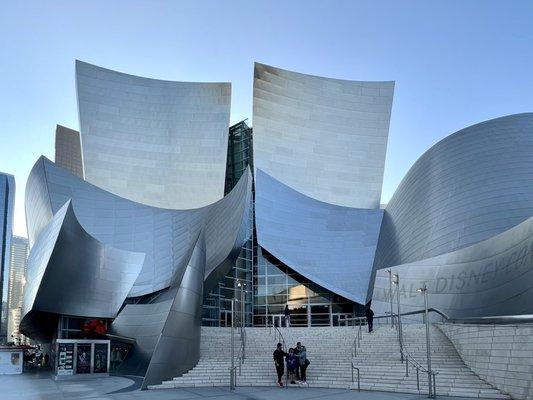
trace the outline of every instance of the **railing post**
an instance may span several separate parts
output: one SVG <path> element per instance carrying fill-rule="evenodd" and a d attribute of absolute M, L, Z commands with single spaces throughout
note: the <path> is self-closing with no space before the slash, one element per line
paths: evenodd
<path fill-rule="evenodd" d="M 400 300 L 400 290 L 399 275 L 397 274 L 392 275 L 395 279 L 394 283 L 397 287 L 396 294 L 397 292 L 397 302 L 398 330 L 399 340 L 400 346 L 401 360 L 402 364 L 404 360 L 403 349 L 402 351 L 403 345 L 403 336 L 401 319 Z"/>
<path fill-rule="evenodd" d="M 426 338 L 427 355 L 428 375 L 429 394 L 432 395 L 432 382 L 431 375 L 432 371 L 431 362 L 431 353 L 430 334 L 429 321 L 428 304 L 427 291 L 427 287 L 424 283 L 423 291 L 424 297 L 425 312 Z"/>
<path fill-rule="evenodd" d="M 406 369 L 406 377 L 410 376 L 409 375 L 409 371 L 408 367 L 409 363 L 409 361 L 406 357 L 406 363 L 405 361 Z"/>
<path fill-rule="evenodd" d="M 419 380 L 419 369 L 417 366 L 416 370 L 417 374 L 417 390 L 420 391 Z"/>
<path fill-rule="evenodd" d="M 235 372 L 234 347 L 234 322 L 235 316 L 234 311 L 235 301 L 233 298 L 231 301 L 231 313 L 232 317 L 231 322 L 231 359 L 230 380 L 230 390 L 235 390 L 235 375 L 234 370 Z"/>
<path fill-rule="evenodd" d="M 391 327 L 394 328 L 393 308 L 393 300 L 392 281 L 392 271 L 393 270 L 389 269 L 387 271 L 389 275 L 389 288 L 390 308 L 390 313 Z"/>

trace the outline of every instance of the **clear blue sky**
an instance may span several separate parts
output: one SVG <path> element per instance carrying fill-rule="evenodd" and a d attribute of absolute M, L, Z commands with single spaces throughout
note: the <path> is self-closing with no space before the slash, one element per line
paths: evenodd
<path fill-rule="evenodd" d="M 476 122 L 503 115 L 533 110 L 533 1 L 396 1 L 251 1 L 110 1 L 3 1 L 0 13 L 0 171 L 15 174 L 17 188 L 15 233 L 25 235 L 24 206 L 25 181 L 32 166 L 41 154 L 54 159 L 54 130 L 57 123 L 78 129 L 73 60 L 79 59 L 105 67 L 133 74 L 170 80 L 195 81 L 232 81 L 232 122 L 251 117 L 253 61 L 257 61 L 296 71 L 344 79 L 365 80 L 396 80 L 396 85 L 387 156 L 382 202 L 387 202 L 402 178 L 416 159 L 434 143 L 451 133 Z"/>

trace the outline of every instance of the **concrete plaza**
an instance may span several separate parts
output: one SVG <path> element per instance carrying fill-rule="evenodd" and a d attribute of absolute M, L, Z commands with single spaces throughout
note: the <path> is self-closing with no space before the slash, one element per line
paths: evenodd
<path fill-rule="evenodd" d="M 114 376 L 102 378 L 76 378 L 59 381 L 53 380 L 48 372 L 41 373 L 28 373 L 20 375 L 0 375 L 0 400 L 55 400 L 88 399 L 113 400 L 128 399 L 163 400 L 199 400 L 203 399 L 224 400 L 293 400 L 316 399 L 351 400 L 386 400 L 393 399 L 406 400 L 427 398 L 423 395 L 363 391 L 359 392 L 340 389 L 328 389 L 291 387 L 287 389 L 281 389 L 274 386 L 270 387 L 239 387 L 233 392 L 226 388 L 187 388 L 163 390 L 139 391 L 141 379 L 133 377 L 120 377 Z M 460 397 L 445 397 L 439 396 L 440 399 L 451 399 L 460 400 Z"/>

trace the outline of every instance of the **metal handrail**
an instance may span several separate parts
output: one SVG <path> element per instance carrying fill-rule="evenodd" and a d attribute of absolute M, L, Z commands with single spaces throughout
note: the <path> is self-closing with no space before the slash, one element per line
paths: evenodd
<path fill-rule="evenodd" d="M 440 310 L 435 308 L 428 308 L 428 312 L 433 312 L 441 316 L 446 322 L 453 323 L 478 324 L 510 324 L 533 323 L 533 314 L 515 315 L 502 315 L 496 316 L 474 317 L 469 317 L 453 318 L 448 316 L 447 314 Z M 402 316 L 407 316 L 420 314 L 424 314 L 426 310 L 422 309 L 399 314 Z M 374 319 L 379 319 L 390 318 L 390 313 L 384 315 L 375 316 Z"/>
<path fill-rule="evenodd" d="M 359 392 L 360 390 L 360 369 L 354 365 L 353 360 L 351 363 L 352 370 L 351 368 L 352 383 L 354 383 L 354 372 L 353 374 L 354 369 L 357 370 L 358 389 Z"/>
<path fill-rule="evenodd" d="M 429 395 L 430 398 L 436 398 L 436 380 L 435 378 L 438 373 L 438 371 L 433 370 L 429 371 L 424 367 L 406 350 L 404 345 L 402 343 L 401 348 L 402 353 L 403 351 L 403 357 L 406 362 L 406 377 L 410 376 L 409 375 L 409 363 L 411 363 L 416 370 L 417 374 L 417 390 L 420 391 L 419 370 L 431 376 L 433 381 L 432 391 Z"/>
<path fill-rule="evenodd" d="M 242 330 L 241 331 L 241 349 L 240 362 L 244 364 L 245 358 L 246 339 L 247 338 L 246 331 L 245 329 L 244 329 Z"/>
<path fill-rule="evenodd" d="M 287 349 L 285 340 L 281 332 L 277 326 L 274 326 L 275 330 L 277 333 L 282 344 L 282 348 L 283 348 L 285 352 Z"/>

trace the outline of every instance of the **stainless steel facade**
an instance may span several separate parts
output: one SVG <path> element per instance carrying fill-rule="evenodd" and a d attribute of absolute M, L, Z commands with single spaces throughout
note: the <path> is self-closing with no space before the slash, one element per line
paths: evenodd
<path fill-rule="evenodd" d="M 77 61 L 76 66 L 76 78 L 80 127 L 85 178 L 99 187 L 127 199 L 156 207 L 170 209 L 190 209 L 208 205 L 223 198 L 231 95 L 231 83 L 209 83 L 175 82 L 152 79 L 125 74 Z"/>
<path fill-rule="evenodd" d="M 0 173 L 0 344 L 8 342 L 7 331 L 8 317 L 9 313 L 8 306 L 9 276 L 11 249 L 15 192 L 15 181 L 13 176 L 8 174 Z"/>
<path fill-rule="evenodd" d="M 206 260 L 206 250 L 205 237 L 201 231 L 193 247 L 184 274 L 164 293 L 154 301 L 146 304 L 131 304 L 127 305 L 112 325 L 112 332 L 118 335 L 137 338 L 137 342 L 128 359 L 120 367 L 120 372 L 124 374 L 144 375 L 142 388 L 182 374 L 194 367 L 198 361 L 200 356 L 201 313 L 203 294 L 204 271 Z"/>
<path fill-rule="evenodd" d="M 28 261 L 27 273 L 28 281 L 24 293 L 21 328 L 25 335 L 46 340 L 52 340 L 54 331 L 47 331 L 39 326 L 40 316 L 44 313 L 57 316 L 62 315 L 104 318 L 115 318 L 118 312 L 140 272 L 144 262 L 144 254 L 118 249 L 100 242 L 88 234 L 79 223 L 72 208 L 71 201 L 67 201 L 57 212 L 40 234 L 39 239 L 32 248 Z"/>
<path fill-rule="evenodd" d="M 254 166 L 290 187 L 310 197 L 327 203 L 355 208 L 379 208 L 394 87 L 394 82 L 370 82 L 341 80 L 302 74 L 256 63 L 254 73 L 253 106 Z"/>
<path fill-rule="evenodd" d="M 379 312 L 388 310 L 389 289 L 388 274 L 383 268 L 388 267 L 400 276 L 400 292 L 403 312 L 422 308 L 422 297 L 415 291 L 426 282 L 431 305 L 454 317 L 471 317 L 531 313 L 533 277 L 529 272 L 533 254 L 532 238 L 533 194 L 533 112 L 497 118 L 468 127 L 442 140 L 420 157 L 403 180 L 385 210 L 374 266 L 377 271 L 375 284 L 368 293 L 373 299 L 372 303 Z"/>
<path fill-rule="evenodd" d="M 393 267 L 392 271 L 400 276 L 400 297 L 402 312 L 424 309 L 423 296 L 416 291 L 426 283 L 431 307 L 439 309 L 452 318 L 508 315 L 533 314 L 533 229 L 533 216 L 520 224 L 498 235 L 467 247 L 438 256 Z M 390 308 L 389 278 L 385 268 L 377 271 L 372 302 L 374 309 L 382 314 Z"/>
<path fill-rule="evenodd" d="M 408 263 L 456 250 L 489 238 L 511 228 L 533 215 L 533 113 L 524 113 L 497 118 L 465 128 L 447 137 L 435 145 L 420 157 L 406 175 L 386 207 L 375 263 L 377 268 Z"/>
<path fill-rule="evenodd" d="M 26 214 L 31 252 L 29 257 L 21 327 L 25 335 L 50 340 L 60 321 L 75 317 L 105 318 L 114 337 L 134 345 L 120 367 L 120 373 L 144 376 L 143 388 L 191 369 L 198 361 L 203 300 L 218 295 L 222 280 L 233 294 L 239 276 L 257 291 L 249 294 L 246 312 L 259 324 L 280 319 L 286 303 L 300 316 L 301 327 L 334 324 L 358 312 L 372 297 L 375 310 L 388 304 L 384 267 L 391 267 L 401 275 L 404 308 L 419 308 L 414 289 L 427 282 L 433 303 L 453 316 L 486 315 L 505 311 L 530 312 L 529 273 L 533 244 L 533 114 L 519 114 L 489 121 L 461 130 L 435 145 L 415 163 L 384 210 L 379 208 L 394 82 L 353 82 L 306 75 L 258 64 L 254 67 L 253 144 L 251 128 L 242 124 L 228 155 L 228 130 L 231 93 L 229 84 L 170 82 L 131 76 L 77 61 L 76 72 L 81 139 L 80 157 L 87 181 L 61 156 L 56 164 L 42 156 L 33 167 L 26 185 Z M 77 146 L 67 146 L 59 126 L 59 155 L 79 153 Z"/>
<path fill-rule="evenodd" d="M 240 250 L 242 237 L 247 233 L 245 220 L 249 219 L 251 191 L 251 176 L 248 171 L 230 194 L 223 199 L 209 206 L 191 210 L 174 210 L 162 209 L 133 202 L 112 194 L 83 180 L 41 156 L 28 177 L 26 193 L 26 211 L 29 239 L 32 244 L 53 215 L 70 199 L 77 218 L 87 232 L 103 243 L 125 250 L 144 253 L 146 257 L 142 270 L 128 296 L 141 296 L 169 287 L 174 276 L 184 271 L 183 258 L 190 244 L 201 229 L 205 230 L 206 242 L 210 244 L 207 250 L 206 280 L 212 274 L 217 275 L 216 267 L 223 263 L 229 254 L 236 257 Z M 209 285 L 218 283 L 218 277 L 209 280 Z"/>
<path fill-rule="evenodd" d="M 251 205 L 251 172 L 247 170 L 231 192 L 221 200 L 209 206 L 191 210 L 166 210 L 140 204 L 116 196 L 85 181 L 41 156 L 34 167 L 27 182 L 26 196 L 28 231 L 33 244 L 28 263 L 27 279 L 32 281 L 25 293 L 21 328 L 24 334 L 43 340 L 50 340 L 58 323 L 49 323 L 62 315 L 115 319 L 111 327 L 112 331 L 135 340 L 135 349 L 124 362 L 122 368 L 133 373 L 145 375 L 145 385 L 166 379 L 167 374 L 176 374 L 198 361 L 200 335 L 195 335 L 201 325 L 201 311 L 203 290 L 210 291 L 232 267 L 244 243 L 248 240 Z M 142 296 L 150 296 L 159 291 L 166 292 L 151 304 L 142 304 Z M 115 287 L 112 278 L 102 276 L 102 262 L 107 262 L 111 276 L 119 279 Z M 141 303 L 128 305 L 116 316 L 126 297 Z M 136 272 L 126 279 L 121 271 Z M 150 319 L 144 318 L 139 322 L 138 315 L 151 314 Z M 73 265 L 83 269 L 84 273 L 72 275 L 77 269 Z M 126 329 L 141 323 L 143 328 Z M 174 331 L 178 325 L 182 330 Z M 176 357 L 176 351 L 183 356 Z M 105 255 L 112 257 L 106 261 Z"/>
<path fill-rule="evenodd" d="M 302 194 L 278 181 L 259 169 L 256 169 L 256 180 L 255 213 L 258 244 L 292 269 L 309 280 L 335 293 L 360 304 L 365 304 L 383 212 L 378 209 L 360 209 L 337 206 L 319 201 Z"/>

